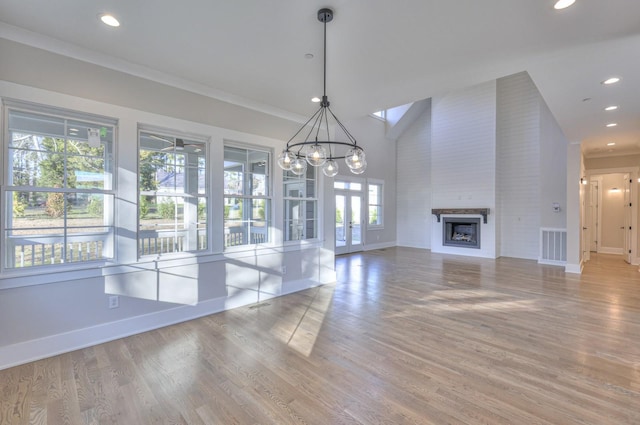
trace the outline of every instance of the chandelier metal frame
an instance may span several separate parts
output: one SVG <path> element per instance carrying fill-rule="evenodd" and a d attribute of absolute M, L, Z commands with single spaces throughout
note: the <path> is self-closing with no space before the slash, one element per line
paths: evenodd
<path fill-rule="evenodd" d="M 323 67 L 323 95 L 320 103 L 320 107 L 287 142 L 286 147 L 278 159 L 279 166 L 285 170 L 291 170 L 294 174 L 301 175 L 306 171 L 306 163 L 318 167 L 322 167 L 323 173 L 329 177 L 336 176 L 338 169 L 337 159 L 344 159 L 353 174 L 362 174 L 366 168 L 365 152 L 357 143 L 355 138 L 333 112 L 330 107 L 330 103 L 326 93 L 327 57 L 327 34 L 326 23 L 333 21 L 333 10 L 326 8 L 318 10 L 317 18 L 324 26 Z M 332 128 L 341 130 L 346 137 L 346 141 L 331 140 L 330 133 Z M 339 145 L 348 147 L 345 153 L 341 153 L 336 149 Z M 301 134 L 306 135 L 302 141 L 294 141 Z M 330 119 L 334 120 L 335 124 L 330 124 Z"/>

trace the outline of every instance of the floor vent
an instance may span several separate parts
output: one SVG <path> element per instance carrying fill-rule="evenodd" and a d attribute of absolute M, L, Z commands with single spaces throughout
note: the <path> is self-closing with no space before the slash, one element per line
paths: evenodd
<path fill-rule="evenodd" d="M 552 228 L 540 228 L 540 254 L 538 262 L 542 264 L 561 265 L 566 265 L 567 239 L 567 234 L 566 229 Z"/>

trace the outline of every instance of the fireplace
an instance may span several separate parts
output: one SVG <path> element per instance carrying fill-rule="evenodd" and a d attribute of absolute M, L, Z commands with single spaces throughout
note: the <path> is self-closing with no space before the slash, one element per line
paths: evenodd
<path fill-rule="evenodd" d="M 446 246 L 460 247 L 480 249 L 480 218 L 447 217 L 443 217 L 443 245 Z"/>

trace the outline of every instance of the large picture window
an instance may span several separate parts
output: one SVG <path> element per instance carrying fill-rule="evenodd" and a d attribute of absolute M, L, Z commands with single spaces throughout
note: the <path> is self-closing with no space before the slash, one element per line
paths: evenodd
<path fill-rule="evenodd" d="M 289 241 L 309 239 L 317 238 L 317 204 L 316 167 L 307 167 L 306 173 L 300 177 L 289 171 L 284 171 L 284 240 Z"/>
<path fill-rule="evenodd" d="M 154 255 L 187 251 L 201 251 L 207 249 L 207 220 L 208 202 L 206 178 L 207 174 L 206 145 L 205 141 L 198 141 L 144 131 L 139 132 L 139 222 L 138 247 L 140 255 Z"/>
<path fill-rule="evenodd" d="M 265 243 L 269 242 L 270 212 L 270 152 L 233 146 L 225 146 L 224 151 L 224 247 Z"/>
<path fill-rule="evenodd" d="M 114 226 L 113 155 L 115 120 L 45 107 L 30 109 L 9 104 L 6 111 L 7 133 L 7 184 L 3 192 L 5 210 L 3 224 L 3 269 L 9 269 L 70 263 L 77 263 L 114 258 Z"/>

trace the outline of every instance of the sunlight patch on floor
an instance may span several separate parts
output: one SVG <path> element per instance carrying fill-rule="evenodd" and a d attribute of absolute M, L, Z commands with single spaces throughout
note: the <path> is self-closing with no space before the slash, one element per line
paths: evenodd
<path fill-rule="evenodd" d="M 278 339 L 301 354 L 307 357 L 312 353 L 315 343 L 323 324 L 326 313 L 330 307 L 334 292 L 335 286 L 326 285 L 317 288 L 317 292 L 307 305 L 303 305 L 278 320 L 271 329 L 271 333 Z"/>

